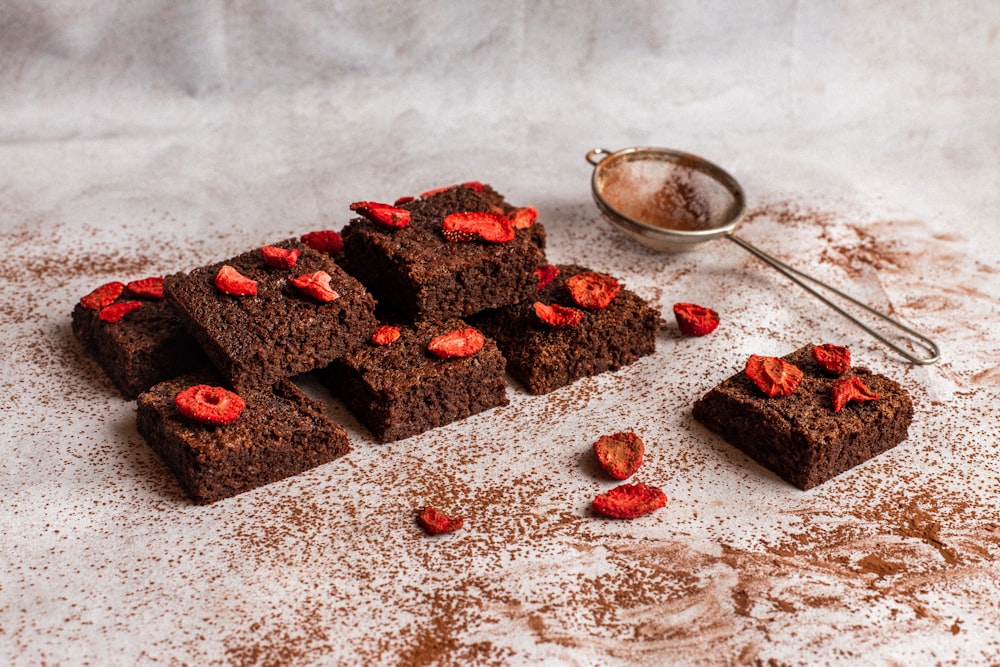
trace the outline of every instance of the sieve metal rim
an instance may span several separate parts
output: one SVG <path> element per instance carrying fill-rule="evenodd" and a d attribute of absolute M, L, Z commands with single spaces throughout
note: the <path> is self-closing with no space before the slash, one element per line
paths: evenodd
<path fill-rule="evenodd" d="M 639 146 L 611 152 L 603 148 L 595 148 L 587 152 L 586 159 L 594 167 L 591 178 L 592 195 L 599 209 L 612 223 L 626 230 L 647 237 L 653 237 L 665 242 L 686 245 L 699 244 L 731 234 L 741 222 L 746 208 L 745 194 L 739 182 L 729 173 L 714 163 L 695 154 L 661 147 Z M 702 230 L 676 230 L 652 225 L 627 215 L 618 210 L 604 198 L 599 182 L 603 173 L 622 160 L 639 160 L 658 160 L 701 172 L 724 187 L 732 197 L 730 218 L 725 224 Z"/>

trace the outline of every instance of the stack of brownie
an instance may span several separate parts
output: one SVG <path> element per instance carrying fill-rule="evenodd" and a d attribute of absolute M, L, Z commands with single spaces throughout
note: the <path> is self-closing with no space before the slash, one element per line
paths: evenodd
<path fill-rule="evenodd" d="M 162 291 L 137 305 L 115 306 L 112 302 L 130 298 L 128 290 L 113 290 L 115 298 L 84 298 L 73 312 L 73 331 L 127 399 L 138 397 L 137 429 L 197 502 L 210 503 L 301 472 L 349 452 L 348 435 L 288 379 L 314 370 L 381 443 L 398 440 L 507 403 L 505 371 L 512 373 L 531 393 L 544 393 L 582 377 L 621 367 L 653 351 L 659 314 L 626 289 L 606 309 L 587 311 L 572 329 L 550 327 L 533 315 L 532 303 L 565 303 L 564 280 L 586 269 L 574 266 L 552 267 L 545 264 L 545 228 L 534 220 L 534 209 L 511 206 L 489 186 L 466 182 L 386 205 L 364 202 L 351 208 L 362 213 L 342 230 L 343 244 L 320 244 L 292 238 L 162 280 Z M 243 406 L 240 415 L 227 423 L 198 421 L 179 407 L 179 394 L 202 385 L 233 392 Z M 500 239 L 448 227 L 444 220 L 453 215 L 499 219 L 507 235 Z M 102 310 L 111 304 L 120 311 L 114 319 Z M 374 212 L 390 211 L 385 225 Z"/>

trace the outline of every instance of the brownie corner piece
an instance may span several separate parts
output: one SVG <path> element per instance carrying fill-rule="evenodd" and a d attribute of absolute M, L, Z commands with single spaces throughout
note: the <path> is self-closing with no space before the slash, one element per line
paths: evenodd
<path fill-rule="evenodd" d="M 496 340 L 507 360 L 507 371 L 532 394 L 544 394 L 586 377 L 617 370 L 655 352 L 661 314 L 632 291 L 623 288 L 606 308 L 594 310 L 582 309 L 571 299 L 565 280 L 590 269 L 577 265 L 564 264 L 557 267 L 557 276 L 538 293 L 537 300 L 544 304 L 574 308 L 582 311 L 582 318 L 578 325 L 567 327 L 551 327 L 540 320 L 534 309 L 534 300 L 527 300 L 520 303 L 491 310 L 472 317 L 470 321 Z"/>
<path fill-rule="evenodd" d="M 166 296 L 185 318 L 189 329 L 215 367 L 231 385 L 240 390 L 266 386 L 278 380 L 322 367 L 368 338 L 376 325 L 374 299 L 356 279 L 346 273 L 330 256 L 291 239 L 274 245 L 300 252 L 292 267 L 273 267 L 266 262 L 260 249 L 251 250 L 228 260 L 167 277 L 165 281 Z M 215 285 L 215 277 L 226 264 L 256 283 L 256 294 L 243 296 L 224 293 Z M 294 286 L 293 279 L 319 271 L 330 276 L 329 288 L 337 294 L 332 300 L 322 301 Z"/>
<path fill-rule="evenodd" d="M 494 340 L 486 338 L 481 349 L 470 356 L 439 359 L 428 351 L 428 344 L 436 337 L 468 328 L 466 323 L 456 318 L 398 326 L 400 337 L 385 346 L 371 342 L 338 359 L 320 373 L 321 381 L 344 401 L 349 409 L 379 442 L 393 442 L 508 403 L 504 371 L 505 361 Z"/>
<path fill-rule="evenodd" d="M 98 309 L 86 307 L 78 302 L 71 313 L 71 330 L 86 352 L 101 368 L 112 383 L 125 399 L 132 400 L 158 382 L 207 366 L 208 361 L 194 339 L 189 335 L 181 318 L 172 306 L 164 300 L 131 294 L 125 290 L 111 305 L 134 301 L 141 304 L 116 321 L 105 321 L 100 318 Z"/>
<path fill-rule="evenodd" d="M 726 441 L 791 484 L 803 490 L 815 487 L 895 446 L 906 439 L 913 414 L 912 400 L 905 389 L 895 381 L 862 367 L 851 368 L 845 375 L 854 375 L 879 396 L 877 400 L 847 403 L 838 413 L 833 411 L 832 388 L 836 376 L 825 371 L 812 356 L 812 345 L 807 345 L 782 358 L 803 371 L 803 378 L 794 393 L 786 396 L 768 397 L 741 371 L 723 381 L 694 403 L 693 416 L 706 427 L 722 436 Z"/>
<path fill-rule="evenodd" d="M 150 447 L 171 471 L 191 498 L 200 505 L 215 502 L 300 473 L 340 457 L 350 451 L 347 435 L 343 428 L 326 417 L 321 406 L 307 396 L 289 380 L 281 380 L 270 388 L 242 391 L 239 395 L 245 402 L 244 409 L 232 424 L 213 425 L 197 422 L 181 414 L 173 400 L 178 393 L 197 384 L 220 386 L 221 378 L 205 371 L 186 375 L 160 383 L 137 397 L 137 429 Z"/>

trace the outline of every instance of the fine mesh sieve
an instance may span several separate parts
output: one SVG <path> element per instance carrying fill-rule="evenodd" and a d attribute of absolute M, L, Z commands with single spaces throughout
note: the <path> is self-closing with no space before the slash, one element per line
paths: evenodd
<path fill-rule="evenodd" d="M 599 148 L 589 151 L 585 158 L 594 167 L 591 184 L 594 199 L 599 209 L 612 225 L 645 246 L 658 251 L 677 252 L 695 248 L 708 241 L 725 237 L 776 269 L 830 307 L 912 363 L 931 364 L 940 358 L 939 348 L 930 338 L 853 297 L 771 256 L 734 234 L 745 210 L 745 197 L 741 186 L 731 175 L 711 162 L 691 154 L 663 148 L 635 147 L 612 152 Z M 916 347 L 927 350 L 928 356 L 918 356 L 853 316 L 820 291 L 817 287 L 859 307 L 889 325 Z"/>

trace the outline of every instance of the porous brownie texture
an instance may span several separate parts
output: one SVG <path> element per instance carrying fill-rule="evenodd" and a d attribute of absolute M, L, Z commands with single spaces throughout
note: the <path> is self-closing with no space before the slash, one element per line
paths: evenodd
<path fill-rule="evenodd" d="M 504 370 L 505 361 L 494 341 L 487 338 L 482 348 L 472 356 L 440 359 L 427 352 L 428 343 L 437 336 L 469 326 L 462 320 L 453 319 L 445 321 L 426 321 L 400 326 L 401 336 L 389 345 L 369 344 L 357 349 L 331 364 L 320 375 L 323 382 L 342 399 L 359 421 L 367 427 L 378 442 L 389 442 L 405 438 L 508 403 Z"/>
<path fill-rule="evenodd" d="M 793 394 L 768 398 L 742 371 L 725 380 L 694 403 L 693 412 L 695 418 L 710 429 L 720 434 L 728 442 L 791 484 L 803 490 L 812 488 L 899 444 L 906 438 L 913 414 L 911 397 L 897 382 L 862 367 L 851 368 L 845 375 L 856 375 L 879 396 L 879 400 L 847 403 L 840 412 L 833 412 L 832 386 L 836 376 L 824 370 L 812 357 L 812 345 L 807 345 L 782 358 L 803 370 L 803 378 Z"/>
<path fill-rule="evenodd" d="M 220 385 L 222 381 L 215 373 L 202 373 L 184 375 L 158 384 L 139 396 L 137 403 L 137 427 L 140 434 L 176 477 L 190 497 L 201 504 L 214 502 L 300 473 L 346 454 L 350 448 L 345 430 L 327 418 L 319 405 L 309 398 L 290 381 L 282 380 L 265 389 L 240 392 L 246 406 L 234 423 L 223 425 L 204 424 L 185 417 L 178 410 L 174 400 L 178 392 L 198 384 Z"/>
<path fill-rule="evenodd" d="M 565 286 L 566 279 L 590 269 L 577 265 L 559 265 L 559 275 L 533 298 L 514 305 L 488 311 L 470 318 L 470 322 L 495 339 L 507 360 L 507 372 L 533 394 L 545 394 L 582 378 L 620 369 L 655 351 L 656 338 L 661 314 L 633 292 L 624 288 L 607 307 L 599 310 L 583 310 L 582 322 L 573 327 L 553 328 L 539 320 L 533 305 L 536 300 L 548 305 L 557 305 L 577 308 Z"/>
<path fill-rule="evenodd" d="M 273 268 L 265 263 L 258 248 L 225 261 L 165 278 L 165 293 L 184 318 L 191 333 L 226 381 L 239 391 L 268 385 L 278 380 L 322 367 L 368 339 L 377 324 L 374 314 L 375 302 L 366 289 L 325 254 L 315 251 L 294 239 L 273 244 L 283 248 L 296 248 L 301 253 L 294 268 Z M 222 265 L 229 265 L 257 283 L 258 294 L 254 296 L 234 296 L 221 292 L 213 282 Z M 322 302 L 300 291 L 289 282 L 292 278 L 321 270 L 331 275 L 330 287 L 340 295 L 334 301 Z"/>
<path fill-rule="evenodd" d="M 124 398 L 132 401 L 142 392 L 159 382 L 208 365 L 208 361 L 193 337 L 189 335 L 182 320 L 172 305 L 161 299 L 152 299 L 135 296 L 127 291 L 115 302 L 138 300 L 142 305 L 116 322 L 106 322 L 99 319 L 97 310 L 87 308 L 77 303 L 71 315 L 71 330 L 90 357 L 94 359 Z"/>
<path fill-rule="evenodd" d="M 514 239 L 503 244 L 483 241 L 448 242 L 441 232 L 444 217 L 454 212 L 486 212 L 512 209 L 501 196 L 486 185 L 481 193 L 467 186 L 457 186 L 423 198 L 419 198 L 399 205 L 411 213 L 410 225 L 402 228 L 388 229 L 362 218 L 352 220 L 343 230 L 345 268 L 362 281 L 383 306 L 408 320 L 439 319 L 464 316 L 528 298 L 538 291 L 533 271 L 544 259 L 545 229 L 540 223 L 516 231 Z"/>

